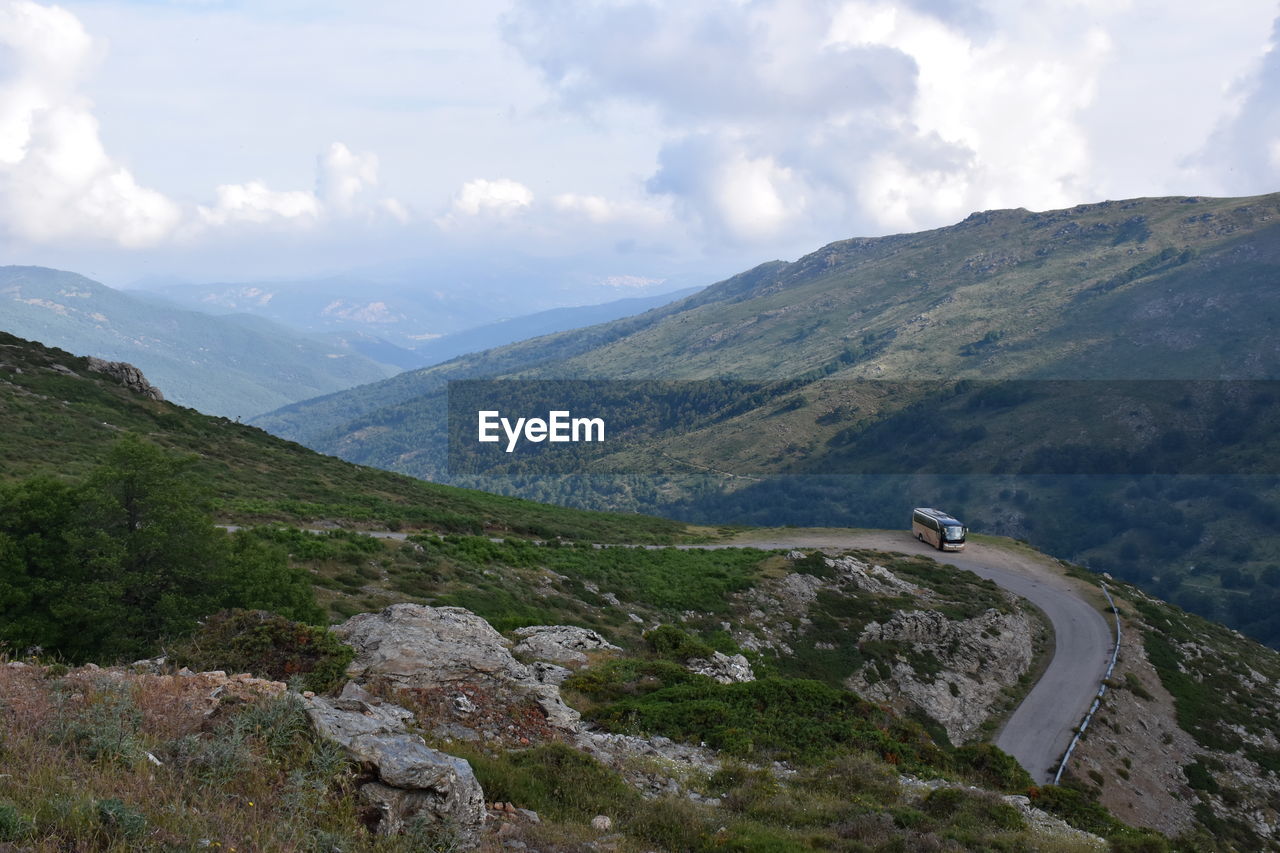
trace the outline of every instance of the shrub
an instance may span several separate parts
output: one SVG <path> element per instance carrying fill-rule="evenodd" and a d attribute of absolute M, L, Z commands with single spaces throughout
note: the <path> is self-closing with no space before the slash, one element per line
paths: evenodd
<path fill-rule="evenodd" d="M 231 672 L 248 672 L 278 681 L 301 677 L 306 688 L 320 692 L 335 688 L 345 681 L 345 669 L 354 657 L 354 650 L 342 643 L 326 629 L 297 622 L 263 611 L 228 610 L 209 617 L 197 632 L 175 650 L 173 656 L 176 663 L 200 670 L 222 669 Z"/>
<path fill-rule="evenodd" d="M 662 658 L 681 662 L 696 658 L 710 658 L 714 650 L 702 641 L 675 626 L 663 625 L 644 634 L 644 638 L 651 652 Z"/>
<path fill-rule="evenodd" d="M 955 769 L 968 780 L 978 785 L 1008 792 L 1021 791 L 1031 786 L 1033 781 L 1027 772 L 1015 759 L 992 744 L 981 743 L 963 746 L 955 749 L 952 755 Z"/>

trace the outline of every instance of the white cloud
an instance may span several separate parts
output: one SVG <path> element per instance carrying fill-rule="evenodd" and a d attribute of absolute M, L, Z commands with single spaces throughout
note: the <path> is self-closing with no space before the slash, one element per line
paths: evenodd
<path fill-rule="evenodd" d="M 528 208 L 534 203 L 534 193 L 526 186 L 512 179 L 501 178 L 496 180 L 476 179 L 464 183 L 452 200 L 451 215 L 474 217 L 487 216 L 508 217 Z"/>
<path fill-rule="evenodd" d="M 592 223 L 601 225 L 619 223 L 641 226 L 658 226 L 669 220 L 666 211 L 654 205 L 628 201 L 616 201 L 598 195 L 571 193 L 562 193 L 552 198 L 552 207 L 560 213 L 584 218 Z"/>
<path fill-rule="evenodd" d="M 140 186 L 130 171 L 113 160 L 102 146 L 98 125 L 85 100 L 76 89 L 94 54 L 93 42 L 75 17 L 59 7 L 47 7 L 23 0 L 0 1 L 0 65 L 6 73 L 0 83 L 0 229 L 24 241 L 46 243 L 66 239 L 105 241 L 132 248 L 156 244 L 171 233 L 181 218 L 180 208 L 159 192 Z"/>
<path fill-rule="evenodd" d="M 1270 45 L 1251 73 L 1236 82 L 1232 91 L 1238 103 L 1232 113 L 1222 121 L 1196 159 L 1201 167 L 1216 178 L 1228 192 L 1255 193 L 1280 189 L 1280 16 L 1273 22 Z"/>
<path fill-rule="evenodd" d="M 217 204 L 211 208 L 202 206 L 197 209 L 201 220 L 206 225 L 218 227 L 236 223 L 266 224 L 271 222 L 288 221 L 304 224 L 312 224 L 320 217 L 322 209 L 321 201 L 315 194 L 303 191 L 273 191 L 257 180 L 245 184 L 223 185 L 216 188 Z"/>
<path fill-rule="evenodd" d="M 403 225 L 411 219 L 408 209 L 395 198 L 374 198 L 378 182 L 378 157 L 370 152 L 356 153 L 340 142 L 333 142 L 317 160 L 316 188 L 314 192 L 298 190 L 277 191 L 271 189 L 262 181 L 222 185 L 216 189 L 216 205 L 197 207 L 198 225 L 191 233 L 199 233 L 200 227 L 215 228 L 236 224 L 287 224 L 302 228 L 315 226 L 326 220 L 374 219 L 385 217 Z"/>
<path fill-rule="evenodd" d="M 378 158 L 374 153 L 355 154 L 342 142 L 333 142 L 325 153 L 318 158 L 317 196 L 333 211 L 351 214 L 361 195 L 378 184 Z"/>

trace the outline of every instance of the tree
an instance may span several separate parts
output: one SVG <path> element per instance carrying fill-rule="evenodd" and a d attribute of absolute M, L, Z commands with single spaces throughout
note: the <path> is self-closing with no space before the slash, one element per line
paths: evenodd
<path fill-rule="evenodd" d="M 164 641 L 191 633 L 200 618 L 228 607 L 274 610 L 296 620 L 323 622 L 306 572 L 289 567 L 285 551 L 245 536 L 232 537 L 213 523 L 209 501 L 192 469 L 196 458 L 176 456 L 130 434 L 114 445 L 106 461 L 79 487 L 42 477 L 0 491 L 0 639 L 20 650 L 35 645 L 75 661 L 131 659 L 154 653 Z"/>

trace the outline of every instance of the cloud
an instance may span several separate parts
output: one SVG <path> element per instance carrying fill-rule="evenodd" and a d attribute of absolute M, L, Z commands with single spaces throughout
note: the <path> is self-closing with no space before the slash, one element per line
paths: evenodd
<path fill-rule="evenodd" d="M 0 0 L 0 230 L 22 240 L 40 243 L 68 239 L 104 241 L 131 248 L 153 245 L 171 234 L 181 218 L 180 208 L 159 192 L 140 186 L 130 171 L 112 159 L 102 145 L 97 121 L 76 88 L 94 56 L 94 44 L 75 16 L 57 7 L 47 7 L 23 0 Z"/>
<path fill-rule="evenodd" d="M 619 223 L 640 226 L 658 226 L 668 221 L 668 213 L 660 207 L 654 205 L 628 201 L 616 201 L 598 195 L 571 193 L 562 193 L 552 198 L 551 204 L 555 211 L 568 216 L 583 218 L 594 224 L 602 225 Z"/>
<path fill-rule="evenodd" d="M 909 229 L 942 224 L 978 208 L 1020 205 L 1047 207 L 1074 204 L 1095 190 L 1089 180 L 1093 154 L 1081 118 L 1093 100 L 1112 43 L 1101 24 L 1105 10 L 1081 16 L 1079 4 L 1064 0 L 1028 7 L 1008 1 L 976 5 L 939 0 L 910 2 L 798 0 L 714 0 L 696 5 L 628 0 L 592 4 L 524 0 L 506 20 L 506 38 L 541 73 L 561 107 L 593 115 L 627 104 L 651 112 L 667 129 L 647 191 L 671 200 L 684 219 L 722 243 L 743 244 L 859 229 Z"/>
<path fill-rule="evenodd" d="M 197 222 L 189 233 L 198 234 L 203 229 L 239 224 L 266 225 L 272 224 L 303 228 L 315 226 L 326 220 L 375 220 L 383 216 L 402 224 L 410 220 L 408 209 L 395 198 L 379 198 L 374 195 L 378 184 L 378 157 L 370 152 L 356 153 L 340 142 L 334 142 L 317 159 L 316 191 L 290 190 L 282 191 L 272 190 L 262 181 L 217 186 L 215 206 L 197 206 Z"/>
<path fill-rule="evenodd" d="M 463 218 L 509 218 L 531 207 L 534 201 L 534 194 L 528 187 L 514 180 L 503 178 L 492 180 L 477 178 L 463 184 L 453 197 L 450 213 L 438 220 L 442 227 L 456 223 Z"/>
<path fill-rule="evenodd" d="M 198 211 L 202 223 L 209 226 L 219 227 L 235 223 L 265 224 L 270 222 L 289 221 L 304 224 L 312 224 L 321 216 L 322 203 L 315 194 L 303 191 L 273 191 L 257 180 L 245 184 L 223 185 L 216 188 L 217 202 L 213 208 L 199 206 Z"/>
<path fill-rule="evenodd" d="M 318 158 L 316 196 L 332 211 L 349 215 L 355 211 L 363 195 L 378 184 L 378 157 L 372 153 L 355 154 L 342 142 L 335 142 Z"/>
<path fill-rule="evenodd" d="M 792 169 L 780 165 L 772 155 L 752 153 L 745 142 L 726 138 L 718 133 L 687 136 L 665 146 L 661 152 L 659 169 L 646 185 L 651 192 L 672 197 L 686 218 L 697 221 L 710 231 L 730 241 L 743 241 L 773 237 L 789 222 L 802 215 L 806 207 L 805 185 Z"/>
<path fill-rule="evenodd" d="M 1228 192 L 1245 194 L 1280 189 L 1280 16 L 1273 22 L 1269 47 L 1254 72 L 1235 86 L 1239 101 L 1238 109 L 1221 123 L 1196 159 L 1209 173 L 1214 175 Z"/>

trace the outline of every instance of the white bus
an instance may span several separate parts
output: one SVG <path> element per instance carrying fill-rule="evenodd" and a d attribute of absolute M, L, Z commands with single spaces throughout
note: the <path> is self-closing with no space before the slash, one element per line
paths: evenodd
<path fill-rule="evenodd" d="M 940 510 L 929 508 L 915 508 L 912 514 L 912 532 L 919 541 L 926 542 L 941 551 L 958 551 L 964 549 L 967 530 L 962 523 Z"/>

